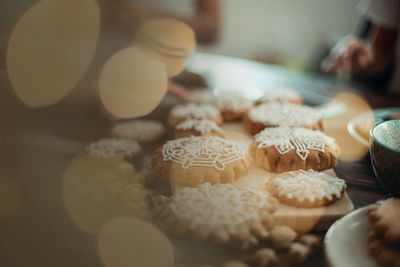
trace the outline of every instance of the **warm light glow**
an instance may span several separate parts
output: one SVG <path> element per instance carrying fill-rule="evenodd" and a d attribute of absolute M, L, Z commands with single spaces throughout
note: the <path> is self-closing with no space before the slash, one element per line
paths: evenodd
<path fill-rule="evenodd" d="M 100 29 L 100 10 L 96 1 L 92 0 L 43 0 L 33 5 L 18 21 L 10 37 L 7 53 L 7 69 L 9 78 L 16 93 L 25 104 L 31 107 L 47 106 L 59 102 L 74 88 L 85 73 L 95 53 Z"/>
<path fill-rule="evenodd" d="M 110 219 L 117 216 L 126 216 L 137 217 L 147 219 L 151 216 L 147 202 L 148 194 L 139 183 L 139 177 L 131 164 L 126 162 L 118 156 L 105 158 L 96 156 L 92 156 L 87 153 L 79 153 L 71 162 L 67 167 L 62 182 L 62 196 L 65 208 L 72 221 L 83 231 L 90 234 L 96 234 L 104 223 Z"/>
<path fill-rule="evenodd" d="M 157 228 L 153 225 L 144 221 L 132 218 L 120 217 L 111 220 L 104 224 L 100 231 L 98 239 L 98 253 L 104 265 L 108 267 L 126 267 L 137 266 L 146 267 L 161 266 L 165 267 L 174 266 L 174 257 L 172 244 L 164 234 Z"/>
<path fill-rule="evenodd" d="M 160 102 L 167 91 L 167 77 L 165 67 L 163 63 L 149 57 L 140 49 L 136 47 L 131 47 L 119 51 L 110 58 L 105 65 L 100 75 L 99 84 L 99 89 L 100 97 L 105 108 L 109 112 L 113 115 L 120 118 L 131 118 L 143 116 L 152 111 Z"/>
<path fill-rule="evenodd" d="M 188 25 L 181 21 L 171 18 L 157 18 L 145 24 L 137 31 L 136 42 L 142 48 L 151 56 L 160 60 L 165 63 L 167 70 L 167 74 L 169 77 L 177 75 L 185 68 L 187 56 L 194 52 L 196 48 L 196 43 L 194 31 Z"/>
<path fill-rule="evenodd" d="M 336 100 L 346 104 L 346 112 L 342 115 L 337 117 L 329 118 L 327 121 L 327 128 L 326 133 L 336 139 L 341 149 L 341 154 L 340 158 L 341 160 L 353 162 L 358 160 L 365 156 L 368 152 L 368 147 L 358 141 L 353 137 L 349 133 L 347 129 L 347 125 L 350 120 L 359 114 L 365 112 L 370 111 L 371 109 L 368 103 L 362 96 L 355 93 L 349 92 L 343 92 L 334 97 L 334 100 Z"/>
<path fill-rule="evenodd" d="M 23 197 L 22 186 L 18 182 L 11 179 L 10 178 L 0 177 L 0 216 L 10 216 L 15 215 L 22 202 Z"/>

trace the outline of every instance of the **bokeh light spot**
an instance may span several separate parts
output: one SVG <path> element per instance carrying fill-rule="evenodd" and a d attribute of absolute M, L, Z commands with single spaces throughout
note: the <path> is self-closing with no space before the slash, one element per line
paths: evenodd
<path fill-rule="evenodd" d="M 96 1 L 92 0 L 44 0 L 38 2 L 25 12 L 15 26 L 9 40 L 7 52 L 7 69 L 10 81 L 18 97 L 27 105 L 31 107 L 39 107 L 54 104 L 63 99 L 77 84 L 87 70 L 96 50 L 100 29 L 100 9 Z"/>
<path fill-rule="evenodd" d="M 105 65 L 100 75 L 99 86 L 100 97 L 105 108 L 109 112 L 113 115 L 120 118 L 130 118 L 139 117 L 147 114 L 153 110 L 160 102 L 167 91 L 167 77 L 165 67 L 163 63 L 149 57 L 140 49 L 136 47 L 130 47 L 119 51 L 110 58 Z"/>

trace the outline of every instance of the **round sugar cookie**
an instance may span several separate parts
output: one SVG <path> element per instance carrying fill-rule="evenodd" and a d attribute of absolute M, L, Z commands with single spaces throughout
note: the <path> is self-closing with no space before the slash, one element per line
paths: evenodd
<path fill-rule="evenodd" d="M 238 241 L 244 246 L 248 246 L 257 243 L 257 239 L 264 239 L 268 238 L 270 230 L 274 228 L 272 215 L 277 208 L 278 201 L 267 193 L 258 191 L 251 188 L 237 188 L 231 184 L 224 184 L 212 185 L 208 182 L 195 187 L 188 187 L 175 194 L 160 207 L 156 209 L 156 215 L 159 221 L 166 227 L 170 229 L 177 235 L 189 235 L 201 240 L 212 240 L 223 244 Z"/>
<path fill-rule="evenodd" d="M 99 92 L 100 98 L 106 110 L 113 115 L 119 118 L 133 118 L 146 115 L 152 111 L 160 102 L 167 92 L 167 78 L 165 64 L 148 56 L 140 49 L 136 47 L 130 47 L 121 50 L 114 54 L 105 64 L 101 72 L 99 80 Z"/>
<path fill-rule="evenodd" d="M 293 206 L 304 208 L 308 208 L 325 206 L 339 199 L 343 196 L 346 186 L 345 181 L 322 172 L 318 172 L 311 170 L 306 171 L 300 170 L 298 171 L 288 172 L 277 175 L 266 183 L 266 190 L 269 192 L 281 202 Z"/>
<path fill-rule="evenodd" d="M 195 136 L 219 136 L 223 138 L 224 138 L 223 129 L 217 125 L 214 121 L 206 120 L 198 120 L 188 119 L 175 126 L 174 135 L 175 139 L 184 137 Z"/>
<path fill-rule="evenodd" d="M 331 168 L 335 166 L 340 155 L 340 150 L 338 145 L 335 140 L 324 133 L 320 131 L 315 131 L 304 128 L 292 128 L 285 126 L 275 127 L 266 128 L 262 131 L 254 136 L 254 140 L 250 146 L 250 152 L 254 159 L 256 165 L 272 172 L 281 172 L 300 169 L 312 169 L 320 171 Z"/>
<path fill-rule="evenodd" d="M 107 267 L 130 267 L 134 266 L 149 267 L 161 266 L 166 267 L 174 267 L 174 256 L 172 242 L 155 226 L 145 221 L 127 217 L 118 217 L 106 222 L 102 227 L 100 231 L 97 243 L 98 253 L 103 264 Z"/>
<path fill-rule="evenodd" d="M 268 90 L 255 102 L 258 104 L 272 102 L 288 102 L 296 104 L 302 104 L 302 99 L 299 93 L 296 91 L 290 88 L 284 87 L 279 87 L 281 88 L 276 88 Z"/>
<path fill-rule="evenodd" d="M 213 121 L 218 125 L 221 125 L 223 121 L 222 117 L 219 111 L 215 106 L 207 104 L 198 104 L 190 103 L 188 104 L 176 106 L 170 110 L 168 121 L 169 120 L 169 125 L 174 126 L 187 119 L 198 119 L 196 120 L 205 119 Z"/>
<path fill-rule="evenodd" d="M 267 103 L 256 106 L 251 109 L 244 118 L 245 128 L 248 132 L 254 135 L 267 127 L 287 126 L 292 127 L 299 127 L 308 128 L 314 130 L 325 130 L 325 120 L 320 116 L 316 110 L 310 107 L 289 103 L 284 103 L 270 102 L 272 103 Z"/>
<path fill-rule="evenodd" d="M 384 242 L 391 243 L 400 243 L 400 198 L 391 198 L 378 205 L 371 209 L 368 216 L 373 228 L 374 232 L 378 234 L 382 235 Z"/>
<path fill-rule="evenodd" d="M 216 105 L 220 111 L 225 122 L 226 121 L 234 121 L 241 120 L 244 114 L 253 106 L 253 102 L 245 98 L 245 97 L 238 93 L 230 92 L 226 92 L 228 93 L 223 93 L 219 96 L 218 96 L 216 101 Z"/>
<path fill-rule="evenodd" d="M 97 234 L 102 224 L 113 217 L 120 216 L 130 216 L 145 219 L 151 219 L 151 210 L 148 201 L 153 194 L 144 188 L 140 183 L 142 172 L 137 173 L 132 164 L 128 163 L 118 156 L 100 157 L 90 155 L 89 153 L 83 152 L 74 157 L 65 170 L 62 180 L 62 197 L 65 209 L 71 219 L 83 232 L 91 234 Z"/>
<path fill-rule="evenodd" d="M 136 119 L 138 120 L 133 120 L 121 122 L 116 123 L 111 130 L 111 136 L 119 138 L 127 138 L 132 139 L 140 143 L 144 143 L 153 142 L 158 140 L 164 135 L 166 130 L 164 126 L 161 122 L 149 120 L 142 120 Z"/>
<path fill-rule="evenodd" d="M 225 183 L 231 183 L 241 176 L 246 173 L 250 164 L 250 158 L 243 147 L 238 143 L 214 136 L 198 136 L 200 137 L 190 136 L 169 141 L 160 148 L 155 151 L 152 162 L 153 168 L 156 174 L 163 178 L 188 186 L 195 186 L 202 183 L 208 182 L 212 184 Z"/>

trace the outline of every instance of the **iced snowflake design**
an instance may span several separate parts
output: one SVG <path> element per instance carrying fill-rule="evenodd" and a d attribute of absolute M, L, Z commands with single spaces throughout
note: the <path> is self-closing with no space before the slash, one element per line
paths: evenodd
<path fill-rule="evenodd" d="M 214 121 L 206 120 L 198 120 L 188 119 L 183 122 L 177 125 L 175 129 L 184 130 L 188 130 L 192 129 L 203 134 L 207 133 L 216 132 L 222 132 L 223 130 L 222 128 L 217 125 Z"/>
<path fill-rule="evenodd" d="M 219 171 L 224 170 L 227 164 L 246 158 L 245 150 L 237 143 L 232 141 L 226 140 L 219 137 L 196 137 L 192 136 L 169 141 L 165 144 L 162 149 L 163 161 L 171 161 L 180 164 L 183 168 L 187 168 L 193 166 L 213 167 Z"/>
<path fill-rule="evenodd" d="M 284 127 L 267 128 L 255 136 L 255 141 L 258 145 L 259 148 L 264 148 L 274 146 L 277 151 L 281 154 L 285 154 L 292 150 L 295 150 L 297 155 L 303 160 L 307 158 L 309 154 L 309 150 L 315 150 L 325 152 L 325 145 L 333 144 L 333 139 L 329 137 L 323 133 L 319 131 L 315 131 L 303 128 L 291 128 L 282 126 Z"/>
<path fill-rule="evenodd" d="M 259 210 L 268 203 L 276 203 L 276 199 L 267 194 L 259 192 L 251 188 L 243 188 L 239 189 L 231 184 L 221 184 L 213 185 L 205 183 L 193 188 L 188 187 L 174 196 L 170 205 L 173 212 L 179 217 L 191 220 L 191 225 L 194 226 L 205 224 L 209 225 L 234 224 L 242 223 L 251 219 L 259 219 Z"/>

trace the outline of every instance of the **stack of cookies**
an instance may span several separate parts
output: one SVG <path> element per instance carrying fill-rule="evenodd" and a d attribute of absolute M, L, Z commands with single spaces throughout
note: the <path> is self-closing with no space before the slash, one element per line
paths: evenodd
<path fill-rule="evenodd" d="M 368 237 L 368 246 L 370 254 L 377 259 L 378 263 L 383 266 L 400 266 L 400 198 L 393 198 L 387 200 L 371 209 L 368 214 L 369 220 L 372 226 L 372 229 Z"/>

